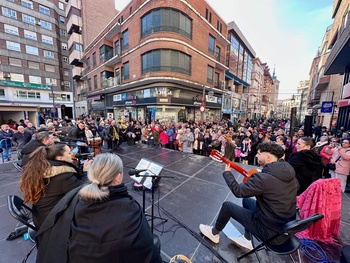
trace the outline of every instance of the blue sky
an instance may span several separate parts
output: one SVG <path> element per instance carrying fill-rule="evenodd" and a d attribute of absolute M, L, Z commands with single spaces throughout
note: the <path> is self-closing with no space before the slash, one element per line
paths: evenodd
<path fill-rule="evenodd" d="M 290 97 L 295 92 L 300 81 L 309 79 L 309 71 L 311 66 L 312 60 L 315 56 L 320 45 L 327 27 L 333 23 L 331 18 L 332 12 L 333 0 L 206 0 L 217 13 L 228 23 L 234 21 L 240 29 L 255 51 L 257 56 L 264 62 L 268 63 L 272 73 L 274 65 L 276 66 L 276 75 L 281 82 L 280 87 L 280 94 L 279 98 L 285 98 Z M 115 0 L 117 9 L 120 10 L 131 0 Z"/>

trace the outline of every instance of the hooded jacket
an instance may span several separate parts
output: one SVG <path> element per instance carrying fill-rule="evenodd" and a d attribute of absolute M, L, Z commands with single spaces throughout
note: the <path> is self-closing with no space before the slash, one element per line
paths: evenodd
<path fill-rule="evenodd" d="M 230 171 L 225 171 L 223 175 L 229 188 L 236 197 L 242 198 L 255 196 L 257 202 L 254 217 L 255 223 L 261 226 L 261 236 L 269 236 L 271 232 L 278 232 L 283 225 L 292 220 L 295 219 L 296 209 L 296 196 L 298 187 L 298 183 L 295 177 L 294 168 L 285 161 L 281 159 L 281 160 L 267 164 L 263 168 L 261 172 L 254 173 L 245 183 L 238 183 Z"/>
<path fill-rule="evenodd" d="M 38 202 L 33 205 L 33 222 L 38 229 L 52 209 L 62 198 L 66 193 L 75 188 L 83 184 L 83 182 L 77 168 L 72 164 L 67 162 L 54 160 L 56 161 L 49 161 L 53 167 L 44 173 L 43 178 L 46 186 L 45 189 L 45 194 L 40 198 Z"/>
<path fill-rule="evenodd" d="M 21 151 L 22 158 L 21 162 L 21 166 L 23 167 L 28 163 L 29 159 L 29 155 L 33 152 L 38 148 L 42 146 L 47 146 L 41 142 L 37 140 L 33 139 L 24 146 Z"/>
<path fill-rule="evenodd" d="M 322 175 L 322 170 L 324 165 L 321 156 L 315 152 L 311 150 L 302 150 L 294 153 L 290 156 L 288 161 L 290 165 L 294 168 L 297 180 L 298 180 L 300 187 L 298 191 L 297 195 L 299 195 L 305 191 L 313 182 L 319 179 Z"/>

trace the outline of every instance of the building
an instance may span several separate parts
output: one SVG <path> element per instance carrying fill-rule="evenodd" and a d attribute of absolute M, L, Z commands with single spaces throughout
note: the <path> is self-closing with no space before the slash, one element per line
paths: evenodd
<path fill-rule="evenodd" d="M 97 1 L 93 0 L 66 0 L 67 4 L 65 9 L 65 13 L 67 24 L 68 48 L 69 54 L 69 61 L 71 81 L 70 80 L 74 93 L 74 116 L 77 116 L 88 113 L 88 106 L 87 99 L 88 89 L 84 87 L 83 82 L 81 78 L 83 70 L 83 63 L 82 59 L 84 50 L 84 47 L 94 40 L 94 39 L 117 14 L 119 12 L 115 9 L 114 0 L 101 0 Z M 96 12 L 96 10 L 101 10 L 103 7 L 103 12 Z"/>
<path fill-rule="evenodd" d="M 308 105 L 310 109 L 310 115 L 314 117 L 312 117 L 312 123 L 318 126 L 325 126 L 328 128 L 332 127 L 332 123 L 336 121 L 337 115 L 334 110 L 335 101 L 339 100 L 341 87 L 342 78 L 339 74 L 327 75 L 324 74 L 325 68 L 325 64 L 330 52 L 331 32 L 332 26 L 329 26 L 326 30 L 319 50 L 314 60 L 313 60 L 310 78 L 310 87 L 309 92 Z"/>
<path fill-rule="evenodd" d="M 65 2 L 56 0 L 49 1 L 10 0 L 1 2 L 0 29 L 0 59 L 1 63 L 0 70 L 0 123 L 7 123 L 10 118 L 16 121 L 27 118 L 37 126 L 39 113 L 54 117 L 73 116 L 73 101 L 72 90 L 70 86 L 69 71 L 67 37 L 65 15 Z"/>
<path fill-rule="evenodd" d="M 350 50 L 350 16 L 349 14 L 350 10 L 349 3 L 350 5 L 350 0 L 334 0 L 333 7 L 332 17 L 334 21 L 329 33 L 330 35 L 329 49 L 331 50 L 325 64 L 324 74 L 327 75 L 342 74 L 342 82 L 336 89 L 340 91 L 340 97 L 337 103 L 338 110 L 338 117 L 336 123 L 336 129 L 338 129 L 342 126 L 344 126 L 346 130 L 350 130 L 349 113 L 350 115 L 350 56 L 349 58 Z"/>
<path fill-rule="evenodd" d="M 88 99 L 91 103 L 91 112 L 116 118 L 148 119 L 157 119 L 163 121 L 176 121 L 188 119 L 197 120 L 212 120 L 221 118 L 222 98 L 225 91 L 225 72 L 228 68 L 225 58 L 226 50 L 229 42 L 226 38 L 227 34 L 227 27 L 225 23 L 205 1 L 168 1 L 164 6 L 164 1 L 134 0 L 125 7 L 85 49 L 85 53 L 83 58 L 86 62 L 83 77 L 86 82 L 89 93 Z M 205 105 L 205 114 L 200 113 L 200 105 Z"/>
<path fill-rule="evenodd" d="M 297 88 L 297 93 L 294 97 L 300 98 L 299 101 L 299 106 L 297 109 L 297 115 L 298 123 L 300 124 L 304 123 L 305 117 L 306 115 L 310 115 L 308 111 L 308 106 L 307 101 L 308 103 L 309 84 L 310 83 L 309 80 L 304 80 L 299 82 L 299 86 Z"/>

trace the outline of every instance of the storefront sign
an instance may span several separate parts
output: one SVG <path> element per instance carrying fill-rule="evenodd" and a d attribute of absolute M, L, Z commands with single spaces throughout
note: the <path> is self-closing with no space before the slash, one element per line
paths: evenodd
<path fill-rule="evenodd" d="M 169 95 L 170 96 L 172 95 L 172 91 L 170 89 L 166 88 L 155 88 L 155 91 L 156 95 L 162 96 L 165 97 Z"/>
<path fill-rule="evenodd" d="M 51 90 L 51 87 L 49 86 L 44 85 L 40 84 L 30 83 L 20 82 L 14 81 L 2 80 L 0 81 L 1 85 L 6 86 L 16 87 L 25 88 L 36 89 L 40 89 Z"/>
<path fill-rule="evenodd" d="M 218 103 L 218 98 L 214 96 L 212 96 L 206 95 L 206 101 L 209 102 L 214 103 Z"/>
<path fill-rule="evenodd" d="M 203 103 L 199 102 L 194 102 L 194 104 L 193 102 L 194 106 L 199 106 Z"/>
<path fill-rule="evenodd" d="M 168 103 L 170 101 L 166 98 L 159 98 L 159 102 L 166 103 Z"/>
<path fill-rule="evenodd" d="M 131 100 L 133 101 L 125 101 L 125 105 L 135 105 L 136 104 L 136 100 Z"/>
<path fill-rule="evenodd" d="M 113 101 L 121 101 L 122 99 L 122 94 L 116 94 L 118 95 L 113 95 Z"/>

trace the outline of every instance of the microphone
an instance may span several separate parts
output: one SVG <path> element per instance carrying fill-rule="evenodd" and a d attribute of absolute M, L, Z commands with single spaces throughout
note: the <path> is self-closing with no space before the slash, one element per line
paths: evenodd
<path fill-rule="evenodd" d="M 132 175 L 130 176 L 135 175 L 138 177 L 139 175 L 139 173 L 149 170 L 147 169 L 139 169 L 141 170 L 136 169 L 132 169 L 129 171 L 129 175 Z"/>

